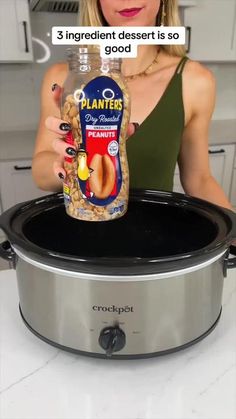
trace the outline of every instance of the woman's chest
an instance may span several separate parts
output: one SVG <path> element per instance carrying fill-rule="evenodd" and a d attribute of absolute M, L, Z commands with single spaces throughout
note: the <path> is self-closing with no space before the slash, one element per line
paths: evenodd
<path fill-rule="evenodd" d="M 127 83 L 129 91 L 131 103 L 131 112 L 130 121 L 137 122 L 140 124 L 144 122 L 144 120 L 148 118 L 153 111 L 157 114 L 160 112 L 167 115 L 169 110 L 182 106 L 186 125 L 191 117 L 190 102 L 187 88 L 184 84 L 184 80 L 182 79 L 182 75 L 178 75 L 168 72 L 165 76 L 159 77 L 154 75 L 137 78 Z"/>
<path fill-rule="evenodd" d="M 166 83 L 162 82 L 157 83 L 152 77 L 152 79 L 147 76 L 145 77 L 141 77 L 131 81 L 128 81 L 128 87 L 130 96 L 131 106 L 131 116 L 130 120 L 136 122 L 140 124 L 149 116 L 154 109 L 158 109 L 162 96 L 165 95 L 166 89 Z"/>

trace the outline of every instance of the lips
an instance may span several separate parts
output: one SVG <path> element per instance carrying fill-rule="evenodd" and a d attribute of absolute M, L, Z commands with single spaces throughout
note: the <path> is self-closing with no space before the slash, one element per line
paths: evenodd
<path fill-rule="evenodd" d="M 142 9 L 143 8 L 132 8 L 128 9 L 124 9 L 120 11 L 119 12 L 120 15 L 124 17 L 132 17 L 137 15 Z"/>

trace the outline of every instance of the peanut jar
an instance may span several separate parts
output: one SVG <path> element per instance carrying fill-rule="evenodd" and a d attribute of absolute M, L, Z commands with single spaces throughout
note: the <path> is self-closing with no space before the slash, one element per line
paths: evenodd
<path fill-rule="evenodd" d="M 61 108 L 61 118 L 72 125 L 72 130 L 66 135 L 66 141 L 76 147 L 76 157 L 65 157 L 65 164 L 66 176 L 63 189 L 65 205 L 68 215 L 81 220 L 94 221 L 104 221 L 119 218 L 127 212 L 129 192 L 129 174 L 126 151 L 126 136 L 130 113 L 130 101 L 128 91 L 120 71 L 121 59 L 105 59 L 101 58 L 98 50 L 91 47 L 81 47 L 77 49 L 67 51 L 69 70 L 68 76 L 64 84 L 63 89 Z"/>

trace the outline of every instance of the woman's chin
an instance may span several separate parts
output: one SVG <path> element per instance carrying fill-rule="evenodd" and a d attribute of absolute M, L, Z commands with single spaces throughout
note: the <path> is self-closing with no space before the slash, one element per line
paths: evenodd
<path fill-rule="evenodd" d="M 141 20 L 142 19 L 135 18 L 137 19 L 131 18 L 128 18 L 124 19 L 118 19 L 120 20 L 116 22 L 109 26 L 113 26 L 134 27 L 141 27 L 156 26 L 156 24 Z"/>

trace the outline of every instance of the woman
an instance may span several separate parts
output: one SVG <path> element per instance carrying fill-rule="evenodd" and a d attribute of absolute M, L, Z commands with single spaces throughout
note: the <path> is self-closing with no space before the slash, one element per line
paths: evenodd
<path fill-rule="evenodd" d="M 178 160 L 181 182 L 186 193 L 193 196 L 199 197 L 228 208 L 232 208 L 225 194 L 210 173 L 208 155 L 208 130 L 215 104 L 215 81 L 211 72 L 200 64 L 188 59 L 182 46 L 167 46 L 143 45 L 138 47 L 138 57 L 133 59 L 124 59 L 122 63 L 122 72 L 126 79 L 131 97 L 131 121 L 135 121 L 135 125 L 130 125 L 128 134 L 131 135 L 127 143 L 127 148 L 130 171 L 131 187 L 153 188 L 163 190 L 172 190 L 174 170 Z M 42 86 L 42 100 L 41 115 L 33 163 L 33 174 L 35 181 L 40 188 L 51 191 L 60 191 L 65 173 L 63 166 L 64 157 L 75 154 L 73 147 L 68 147 L 63 138 L 70 128 L 66 122 L 61 120 L 58 104 L 61 92 L 61 86 L 67 76 L 68 69 L 66 64 L 56 64 L 47 71 Z M 81 0 L 80 14 L 81 26 L 153 26 L 163 24 L 167 26 L 179 26 L 177 0 Z"/>

